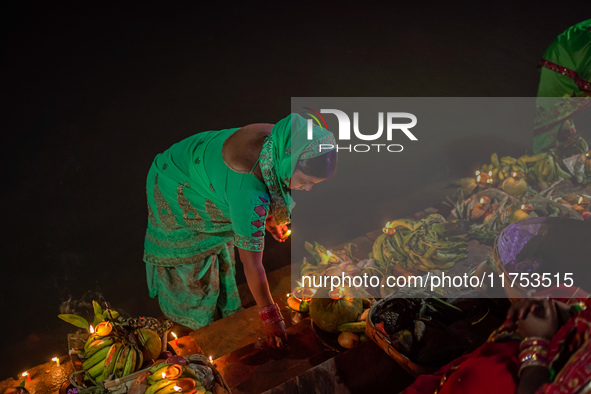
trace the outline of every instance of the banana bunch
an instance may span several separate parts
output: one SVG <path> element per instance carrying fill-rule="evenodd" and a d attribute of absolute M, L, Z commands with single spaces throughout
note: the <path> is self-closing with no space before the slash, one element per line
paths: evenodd
<path fill-rule="evenodd" d="M 476 175 L 486 174 L 492 180 L 488 183 L 495 184 L 499 183 L 510 177 L 511 177 L 514 172 L 519 173 L 526 173 L 526 168 L 524 163 L 510 156 L 498 157 L 497 153 L 493 153 L 491 156 L 491 163 L 482 165 L 479 171 L 477 171 Z"/>
<path fill-rule="evenodd" d="M 200 378 L 191 368 L 178 364 L 160 363 L 151 367 L 149 371 L 149 375 L 146 381 L 151 385 L 146 389 L 145 394 L 167 394 L 180 392 L 192 394 L 213 394 L 205 388 Z"/>
<path fill-rule="evenodd" d="M 118 336 L 110 336 L 102 337 L 96 334 L 91 334 L 84 346 L 84 361 L 82 365 L 83 370 L 87 372 L 91 379 L 101 382 L 107 379 L 112 375 L 119 377 L 127 376 L 140 368 L 143 362 L 143 355 L 135 343 L 121 340 Z"/>
<path fill-rule="evenodd" d="M 374 243 L 372 253 L 373 257 L 381 268 L 387 269 L 391 265 L 395 264 L 407 268 L 415 268 L 426 272 L 434 270 L 446 270 L 450 268 L 457 262 L 467 257 L 467 243 L 463 238 L 445 236 L 445 218 L 438 214 L 431 214 L 426 218 L 419 221 L 408 219 L 400 219 L 387 223 L 383 230 L 384 234 L 380 235 Z"/>
<path fill-rule="evenodd" d="M 517 160 L 524 164 L 526 168 L 525 174 L 527 175 L 528 179 L 542 183 L 550 184 L 562 179 L 567 179 L 572 177 L 572 175 L 562 169 L 558 162 L 558 160 L 552 152 L 548 152 L 529 156 L 527 155 L 522 156 Z"/>

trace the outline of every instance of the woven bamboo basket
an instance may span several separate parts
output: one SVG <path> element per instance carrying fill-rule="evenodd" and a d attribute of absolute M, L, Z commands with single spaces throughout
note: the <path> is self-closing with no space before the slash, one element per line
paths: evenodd
<path fill-rule="evenodd" d="M 587 247 L 591 237 L 591 223 L 571 218 L 538 217 L 517 222 L 507 226 L 495 241 L 493 251 L 494 260 L 498 274 L 504 276 L 504 292 L 510 300 L 527 297 L 528 289 L 522 287 L 519 280 L 515 280 L 512 287 L 512 274 L 526 272 L 531 273 L 572 273 L 574 278 L 583 278 L 575 272 L 583 272 L 588 259 Z M 516 265 L 527 259 L 534 259 L 541 256 L 544 258 L 545 262 L 536 267 L 531 265 L 523 270 Z M 529 288 L 535 292 L 546 288 Z"/>
<path fill-rule="evenodd" d="M 383 350 L 403 368 L 409 373 L 415 377 L 419 375 L 432 373 L 436 371 L 438 367 L 428 367 L 417 364 L 412 361 L 406 356 L 393 347 L 389 339 L 380 331 L 376 328 L 373 322 L 373 317 L 376 312 L 381 309 L 386 301 L 393 296 L 389 296 L 380 300 L 372 306 L 367 317 L 366 334 Z"/>

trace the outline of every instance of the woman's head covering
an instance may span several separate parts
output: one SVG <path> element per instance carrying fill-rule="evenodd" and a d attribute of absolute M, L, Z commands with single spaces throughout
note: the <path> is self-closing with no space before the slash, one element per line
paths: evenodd
<path fill-rule="evenodd" d="M 316 125 L 312 126 L 313 136 L 312 140 L 307 140 L 308 128 L 308 121 L 298 114 L 292 114 L 276 123 L 263 146 L 260 158 L 260 165 L 265 183 L 268 187 L 271 200 L 271 212 L 277 224 L 286 224 L 290 222 L 290 216 L 293 203 L 288 187 L 298 160 L 308 159 L 319 156 L 336 148 L 335 139 L 331 132 Z M 320 144 L 330 144 L 332 148 L 324 146 L 320 149 Z"/>

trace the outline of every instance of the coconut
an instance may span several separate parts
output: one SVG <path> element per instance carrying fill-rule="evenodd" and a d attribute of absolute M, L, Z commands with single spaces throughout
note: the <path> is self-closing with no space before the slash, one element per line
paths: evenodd
<path fill-rule="evenodd" d="M 518 196 L 524 194 L 527 189 L 527 183 L 524 178 L 515 178 L 511 177 L 506 179 L 505 180 L 501 187 L 503 191 L 513 196 Z"/>
<path fill-rule="evenodd" d="M 337 327 L 342 324 L 357 321 L 358 317 L 363 311 L 363 303 L 361 298 L 351 298 L 346 296 L 339 299 L 332 299 L 328 294 L 330 289 L 320 288 L 316 293 L 312 299 L 310 305 L 310 316 L 313 322 L 321 329 L 328 332 L 335 333 L 339 332 Z"/>

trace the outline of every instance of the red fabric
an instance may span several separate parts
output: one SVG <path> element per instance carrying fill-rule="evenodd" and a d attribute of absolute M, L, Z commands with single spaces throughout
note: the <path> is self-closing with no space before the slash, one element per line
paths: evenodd
<path fill-rule="evenodd" d="M 470 354 L 460 357 L 442 368 L 433 375 L 422 375 L 408 388 L 401 393 L 406 394 L 433 393 L 439 388 L 442 376 L 447 375 L 447 379 L 439 392 L 441 394 L 457 394 L 470 393 L 489 394 L 514 393 L 516 389 L 516 379 L 518 367 L 518 357 L 519 341 L 496 343 L 485 343 Z M 457 370 L 451 372 L 454 366 L 458 366 Z"/>

